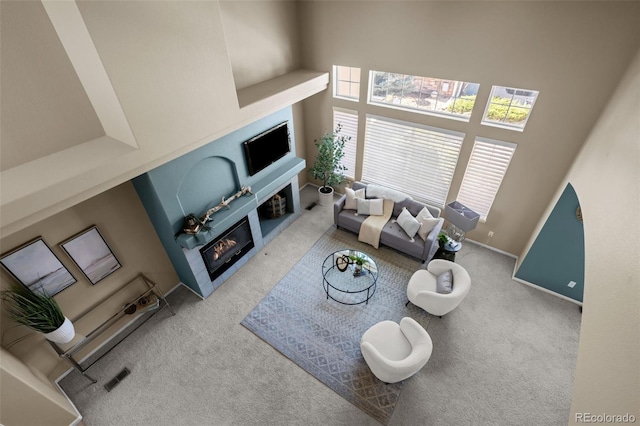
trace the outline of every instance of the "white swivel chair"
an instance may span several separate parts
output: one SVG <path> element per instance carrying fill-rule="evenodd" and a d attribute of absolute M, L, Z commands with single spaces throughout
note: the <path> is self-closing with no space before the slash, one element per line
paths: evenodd
<path fill-rule="evenodd" d="M 386 383 L 395 383 L 403 380 L 417 373 L 427 362 L 431 355 L 433 347 L 432 341 L 429 335 L 421 325 L 411 318 L 406 317 L 401 320 L 399 325 L 392 321 L 383 321 L 374 325 L 365 332 L 361 339 L 361 351 L 365 360 L 372 372 L 377 378 Z"/>
<path fill-rule="evenodd" d="M 469 292 L 471 283 L 470 276 L 464 268 L 456 263 L 441 259 L 431 260 L 426 269 L 421 269 L 415 272 L 408 283 L 407 290 L 407 296 L 410 302 L 433 315 L 440 316 L 447 314 L 459 305 Z M 447 294 L 436 292 L 436 282 L 438 275 L 449 270 L 452 271 L 453 279 L 452 292 Z"/>

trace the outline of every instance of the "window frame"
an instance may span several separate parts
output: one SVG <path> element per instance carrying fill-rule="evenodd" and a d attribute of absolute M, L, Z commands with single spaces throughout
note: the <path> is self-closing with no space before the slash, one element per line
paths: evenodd
<path fill-rule="evenodd" d="M 360 92 L 362 81 L 362 72 L 361 68 L 341 65 L 333 65 L 333 97 L 335 98 L 353 102 L 360 102 Z M 357 97 L 350 96 L 338 94 L 338 86 L 339 82 L 343 82 L 348 83 L 351 89 L 354 84 L 358 84 L 358 93 Z M 349 69 L 349 80 L 342 80 L 338 78 L 339 68 L 344 68 Z M 359 77 L 357 82 L 353 80 L 352 74 L 354 70 L 357 70 Z"/>
<path fill-rule="evenodd" d="M 409 76 L 414 78 L 438 80 L 440 90 L 442 87 L 443 83 L 451 83 L 470 84 L 477 85 L 477 90 L 479 91 L 480 83 L 467 82 L 455 80 L 421 76 L 412 75 L 408 74 L 374 70 L 369 70 L 368 86 L 367 93 L 367 104 L 380 107 L 399 110 L 407 112 L 422 114 L 464 122 L 469 122 L 476 106 L 477 95 L 469 115 L 440 112 L 435 110 L 430 110 L 398 105 L 374 100 L 373 91 L 375 83 L 375 78 L 374 73 L 380 73 L 401 75 L 405 77 Z M 453 99 L 462 99 L 462 96 L 454 96 Z"/>
<path fill-rule="evenodd" d="M 510 86 L 506 86 L 492 85 L 491 91 L 482 117 L 481 124 L 487 126 L 522 132 L 523 132 L 533 111 L 533 109 L 540 93 L 539 91 L 535 90 L 518 88 Z M 513 90 L 514 93 L 508 106 L 505 118 L 507 117 L 512 106 L 514 97 L 516 96 L 518 91 L 525 92 L 531 92 L 536 93 L 530 107 L 517 106 L 517 108 L 525 108 L 530 110 L 521 126 L 507 123 L 505 122 L 498 122 L 487 119 L 487 117 L 490 108 L 493 103 L 494 91 L 498 89 L 503 89 L 506 91 Z"/>
<path fill-rule="evenodd" d="M 437 207 L 444 208 L 458 163 L 461 150 L 466 133 L 462 132 L 415 123 L 372 114 L 366 114 L 363 156 L 362 161 L 362 178 L 364 182 L 377 184 L 406 193 L 415 199 Z M 417 128 L 419 137 L 410 142 L 406 149 L 411 154 L 398 159 L 399 163 L 407 159 L 419 162 L 419 164 L 411 164 L 410 173 L 406 171 L 407 164 L 390 164 L 391 160 L 398 150 L 386 153 L 371 154 L 372 133 L 384 136 L 384 129 L 374 128 L 370 125 L 372 119 L 381 122 L 391 127 L 398 126 L 405 126 L 413 133 Z M 419 157 L 415 155 L 416 148 L 425 140 L 431 145 L 442 145 L 442 150 L 437 152 L 427 149 Z M 425 167 L 425 159 L 433 162 L 443 160 L 441 169 Z M 397 170 L 404 170 L 400 179 L 390 178 L 390 174 Z M 391 144 L 391 138 L 381 137 L 381 142 Z M 375 161 L 375 156 L 386 156 L 385 160 Z M 373 170 L 386 170 L 386 172 L 367 173 Z M 447 177 L 444 182 L 438 182 L 443 176 Z M 384 174 L 384 179 L 378 179 L 380 173 Z M 436 135 L 423 134 L 423 132 L 435 133 Z M 431 190 L 421 193 L 426 187 Z M 427 136 L 437 136 L 431 138 Z"/>
<path fill-rule="evenodd" d="M 517 144 L 499 140 L 476 136 L 474 139 L 474 144 L 457 194 L 456 201 L 458 201 L 480 215 L 480 222 L 484 223 L 487 219 L 506 175 L 517 148 Z M 489 178 L 479 179 L 476 177 L 472 177 L 470 173 L 478 173 L 477 167 L 480 162 L 478 159 L 474 159 L 475 152 L 480 152 L 478 155 L 487 155 L 479 151 L 481 150 L 476 151 L 476 147 L 480 145 L 490 145 L 511 149 L 508 161 L 500 163 L 501 169 L 497 171 L 494 167 L 488 168 L 500 162 L 493 161 L 494 157 L 493 152 L 489 162 L 482 163 L 483 167 L 493 173 L 502 172 L 497 185 L 492 185 L 493 194 L 491 196 L 491 200 L 488 204 L 486 211 L 481 211 L 478 206 L 474 206 L 474 201 L 467 197 L 474 197 L 481 200 L 486 203 L 489 197 L 479 196 L 477 191 L 473 189 L 473 185 L 485 189 L 490 186 Z M 469 186 L 465 188 L 465 182 L 469 182 Z M 465 192 L 472 195 L 466 196 Z M 471 168 L 475 169 L 470 172 Z"/>

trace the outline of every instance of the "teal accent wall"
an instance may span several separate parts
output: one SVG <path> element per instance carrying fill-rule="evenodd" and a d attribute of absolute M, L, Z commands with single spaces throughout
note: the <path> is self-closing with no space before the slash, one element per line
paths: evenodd
<path fill-rule="evenodd" d="M 181 248 L 176 242 L 175 238 L 182 228 L 184 216 L 190 212 L 200 216 L 208 209 L 218 204 L 223 197 L 229 197 L 243 186 L 251 186 L 255 184 L 257 190 L 265 185 L 264 181 L 274 181 L 272 174 L 278 172 L 281 165 L 295 162 L 295 145 L 292 108 L 288 107 L 252 123 L 240 129 L 171 161 L 133 179 L 132 182 L 169 257 L 181 281 L 201 296 L 206 297 L 214 290 L 213 286 L 204 288 L 200 286 Z M 243 142 L 284 121 L 289 122 L 290 145 L 291 151 L 284 157 L 253 176 L 249 176 L 244 153 Z M 235 221 L 246 215 L 248 210 L 257 207 L 254 197 L 246 197 L 237 201 L 233 207 L 233 213 L 239 216 Z M 220 221 L 218 217 L 214 217 L 213 225 L 218 233 L 217 225 Z"/>
<path fill-rule="evenodd" d="M 579 206 L 578 198 L 571 184 L 567 185 L 541 230 L 517 271 L 515 277 L 565 296 L 579 302 L 583 302 L 585 259 L 583 223 L 576 218 L 576 210 Z M 568 287 L 569 281 L 575 281 L 576 285 L 572 288 Z"/>

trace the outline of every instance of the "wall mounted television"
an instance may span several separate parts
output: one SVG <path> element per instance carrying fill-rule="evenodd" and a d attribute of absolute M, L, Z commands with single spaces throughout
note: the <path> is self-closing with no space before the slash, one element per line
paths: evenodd
<path fill-rule="evenodd" d="M 291 151 L 288 125 L 288 121 L 285 121 L 244 142 L 243 145 L 249 173 L 251 177 L 283 157 Z"/>

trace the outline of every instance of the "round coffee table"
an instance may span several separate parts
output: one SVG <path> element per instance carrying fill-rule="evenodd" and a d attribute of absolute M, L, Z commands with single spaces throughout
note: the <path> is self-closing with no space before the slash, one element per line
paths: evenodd
<path fill-rule="evenodd" d="M 327 298 L 346 305 L 368 304 L 368 302 L 375 292 L 379 272 L 375 260 L 365 253 L 352 249 L 343 249 L 332 253 L 324 260 L 322 267 L 323 285 Z M 363 262 L 361 272 L 357 274 L 355 258 L 360 258 Z"/>

